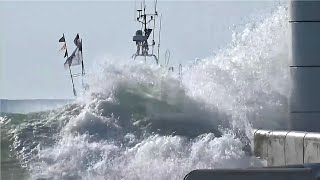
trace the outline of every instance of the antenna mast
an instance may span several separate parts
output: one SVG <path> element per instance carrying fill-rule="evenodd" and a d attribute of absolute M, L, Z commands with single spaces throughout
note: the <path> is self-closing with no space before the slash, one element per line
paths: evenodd
<path fill-rule="evenodd" d="M 144 0 L 141 3 L 141 9 L 137 9 L 138 15 L 136 19 L 141 25 L 142 26 L 141 30 L 137 30 L 134 36 L 133 37 L 133 41 L 137 42 L 136 43 L 137 50 L 135 54 L 133 55 L 133 59 L 137 59 L 135 58 L 139 56 L 146 58 L 145 59 L 148 57 L 153 57 L 158 65 L 158 57 L 154 55 L 154 47 L 155 43 L 154 39 L 155 21 L 155 20 L 158 15 L 157 11 L 156 10 L 157 0 L 155 2 L 155 12 L 150 14 L 146 14 L 146 5 Z M 152 37 L 152 41 L 150 45 L 148 42 L 151 33 L 153 33 Z M 153 27 L 151 28 L 146 27 L 151 24 L 152 20 L 153 22 Z M 151 45 L 152 51 L 153 52 L 149 53 L 149 48 Z"/>

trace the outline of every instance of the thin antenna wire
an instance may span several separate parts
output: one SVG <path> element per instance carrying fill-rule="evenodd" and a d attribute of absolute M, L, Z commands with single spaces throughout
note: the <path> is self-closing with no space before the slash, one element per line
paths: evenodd
<path fill-rule="evenodd" d="M 133 18 L 134 16 L 134 21 L 136 21 L 137 20 L 136 15 L 136 9 L 137 11 L 136 4 L 136 0 L 134 0 L 134 9 L 133 14 L 134 12 Z"/>
<path fill-rule="evenodd" d="M 160 21 L 159 34 L 158 47 L 158 59 L 160 59 L 160 56 L 159 58 L 160 54 L 160 45 L 161 37 L 161 33 L 162 19 L 162 13 L 160 17 Z"/>
<path fill-rule="evenodd" d="M 145 1 L 145 0 L 143 0 L 143 14 L 147 13 L 145 11 L 146 6 Z"/>
<path fill-rule="evenodd" d="M 157 0 L 155 0 L 155 13 L 157 16 L 157 8 L 156 10 L 157 4 Z"/>
<path fill-rule="evenodd" d="M 153 29 L 153 33 L 152 48 L 152 55 L 154 53 L 154 49 L 155 43 L 154 38 L 155 34 L 155 30 L 156 20 L 157 12 L 156 8 L 157 4 L 157 0 L 155 0 L 155 11 L 154 15 L 155 13 L 154 17 L 153 21 L 154 21 Z"/>

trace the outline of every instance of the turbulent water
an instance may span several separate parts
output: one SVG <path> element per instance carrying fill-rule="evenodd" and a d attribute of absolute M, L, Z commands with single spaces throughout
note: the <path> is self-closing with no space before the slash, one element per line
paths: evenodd
<path fill-rule="evenodd" d="M 175 73 L 169 73 L 161 67 L 112 59 L 100 60 L 89 78 L 90 90 L 75 103 L 50 111 L 25 114 L 3 114 L 1 120 L 1 163 L 2 179 L 129 179 L 182 179 L 189 171 L 199 168 L 230 168 L 254 166 L 261 166 L 262 162 L 251 156 L 250 142 L 252 128 L 284 128 L 286 124 L 288 106 L 287 101 L 290 87 L 287 48 L 288 23 L 286 8 L 280 7 L 262 21 L 252 22 L 233 34 L 233 40 L 228 47 L 222 49 L 213 56 L 195 62 L 184 68 L 182 77 L 178 77 Z"/>

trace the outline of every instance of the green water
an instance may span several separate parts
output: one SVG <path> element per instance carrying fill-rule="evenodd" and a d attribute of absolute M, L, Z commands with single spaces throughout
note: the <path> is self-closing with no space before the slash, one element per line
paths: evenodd
<path fill-rule="evenodd" d="M 3 112 L 2 117 L 6 117 L 6 119 L 10 119 L 10 122 L 4 123 L 6 124 L 1 124 L 1 176 L 0 174 L 1 180 L 23 180 L 28 178 L 28 175 L 27 170 L 25 170 L 15 156 L 15 155 L 10 149 L 11 144 L 12 146 L 12 136 L 10 133 L 10 128 L 22 122 L 27 116 L 23 114 L 4 114 Z"/>

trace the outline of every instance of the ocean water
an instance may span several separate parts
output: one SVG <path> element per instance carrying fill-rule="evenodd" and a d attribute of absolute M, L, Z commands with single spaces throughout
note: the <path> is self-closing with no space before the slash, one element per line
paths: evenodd
<path fill-rule="evenodd" d="M 288 98 L 290 86 L 287 36 L 289 32 L 286 7 L 279 6 L 270 14 L 261 20 L 255 20 L 234 32 L 232 42 L 213 56 L 185 65 L 182 77 L 154 65 L 146 65 L 142 62 L 109 58 L 101 59 L 89 76 L 89 90 L 75 101 L 57 109 L 23 114 L 11 113 L 3 113 L 0 118 L 1 128 L 1 179 L 126 179 L 130 180 L 141 179 L 165 180 L 170 179 L 181 179 L 192 170 L 200 168 L 243 168 L 253 166 L 264 166 L 262 162 L 251 154 L 252 128 L 267 128 L 278 129 L 287 127 Z"/>
<path fill-rule="evenodd" d="M 44 111 L 58 108 L 72 102 L 74 100 L 68 99 L 34 99 L 16 100 L 0 99 L 0 113 L 20 113 L 27 114 L 25 113 Z"/>

